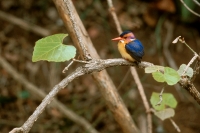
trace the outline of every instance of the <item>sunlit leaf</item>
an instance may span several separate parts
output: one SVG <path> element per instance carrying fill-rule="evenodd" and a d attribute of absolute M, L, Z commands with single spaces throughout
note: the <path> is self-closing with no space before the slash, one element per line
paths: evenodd
<path fill-rule="evenodd" d="M 160 72 L 153 72 L 152 75 L 154 79 L 158 82 L 164 82 L 165 81 L 164 74 Z"/>
<path fill-rule="evenodd" d="M 160 101 L 159 94 L 160 93 L 157 93 L 153 92 L 151 96 L 150 101 L 151 104 L 155 110 L 161 110 L 165 109 L 165 105 L 163 101 L 161 103 L 158 107 L 157 103 Z"/>
<path fill-rule="evenodd" d="M 162 97 L 163 97 L 164 104 L 172 108 L 176 108 L 177 104 L 177 101 L 174 96 L 170 93 L 163 93 Z"/>
<path fill-rule="evenodd" d="M 63 62 L 71 59 L 75 57 L 76 52 L 76 48 L 74 46 L 70 45 L 64 45 L 63 43 L 63 39 L 68 35 L 66 34 L 55 34 L 41 39 L 37 41 L 35 46 L 34 49 L 34 50 L 32 58 L 33 63 L 34 62 L 42 60 L 52 61 L 57 62 Z"/>
<path fill-rule="evenodd" d="M 179 76 L 178 72 L 171 68 L 167 67 L 165 67 L 164 70 L 164 78 L 168 85 L 173 85 L 177 83 L 180 79 L 180 74 Z"/>
<path fill-rule="evenodd" d="M 158 105 L 156 104 L 160 101 L 159 94 L 160 93 L 157 93 L 153 92 L 150 99 L 151 104 L 155 110 L 162 110 L 168 107 L 175 108 L 176 108 L 177 104 L 177 102 L 174 96 L 170 93 L 163 93 L 162 96 L 162 101 L 160 105 Z"/>

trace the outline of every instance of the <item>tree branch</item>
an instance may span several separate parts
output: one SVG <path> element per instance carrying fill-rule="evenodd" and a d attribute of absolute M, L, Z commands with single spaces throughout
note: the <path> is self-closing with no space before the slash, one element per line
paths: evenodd
<path fill-rule="evenodd" d="M 20 27 L 23 29 L 34 32 L 36 34 L 43 36 L 47 36 L 51 34 L 51 31 L 48 30 L 43 28 L 43 27 L 38 26 L 34 24 L 30 23 L 27 22 L 14 16 L 9 14 L 2 11 L 0 11 L 0 18 L 2 18 L 2 19 L 7 21 Z"/>
<path fill-rule="evenodd" d="M 96 80 L 103 97 L 105 99 L 106 103 L 113 114 L 115 119 L 119 124 L 124 132 L 126 133 L 130 133 L 134 132 L 137 133 L 138 131 L 137 127 L 132 119 L 131 115 L 129 114 L 128 110 L 122 100 L 118 93 L 116 88 L 111 79 L 106 71 L 102 71 L 99 73 L 94 73 L 92 77 Z M 83 24 L 72 3 L 71 0 L 67 0 L 63 1 L 64 0 L 53 0 L 62 19 L 74 43 L 78 48 L 79 49 L 79 53 L 84 57 L 84 53 L 82 52 L 82 48 L 78 45 L 80 45 L 77 40 L 77 34 L 75 34 L 73 24 L 75 23 L 79 25 L 76 25 L 79 30 L 80 36 L 81 34 L 83 44 L 87 46 L 88 51 L 93 58 L 97 59 L 100 57 L 99 56 L 90 39 Z M 74 19 L 70 19 L 69 10 L 66 8 L 70 7 L 70 12 L 74 13 L 73 14 Z M 66 6 L 67 3 L 67 7 Z"/>
<path fill-rule="evenodd" d="M 69 75 L 65 78 L 58 84 L 52 89 L 42 102 L 36 109 L 34 112 L 23 125 L 21 128 L 16 128 L 22 130 L 23 130 L 24 133 L 28 133 L 32 126 L 39 116 L 44 110 L 47 105 L 52 101 L 54 97 L 60 90 L 64 88 L 72 81 L 76 78 L 77 78 L 86 74 L 90 74 L 96 72 L 98 72 L 105 69 L 109 67 L 120 66 L 136 66 L 136 64 L 131 62 L 129 62 L 123 59 L 108 59 L 104 60 L 100 59 L 94 59 L 90 61 L 89 62 L 89 63 L 79 67 L 71 74 Z M 179 82 L 182 86 L 184 88 L 193 96 L 196 101 L 200 104 L 200 94 L 196 89 L 193 84 L 189 83 L 187 79 L 183 78 L 181 78 L 181 79 Z M 115 99 L 117 98 L 113 96 L 113 93 L 107 93 L 109 94 L 102 93 L 105 95 L 112 98 L 113 101 L 114 99 L 114 103 L 111 108 L 117 110 L 121 108 L 121 105 L 119 104 L 121 101 L 121 99 Z M 153 64 L 148 62 L 142 62 L 138 64 L 138 67 L 143 69 L 150 66 L 153 66 Z M 9 133 L 15 133 L 16 127 L 15 129 Z M 121 121 L 124 121 L 124 119 L 121 119 Z M 122 114 L 117 114 L 120 115 Z"/>
<path fill-rule="evenodd" d="M 148 125 L 147 129 L 148 133 L 152 133 L 152 121 L 151 112 L 148 110 L 150 110 L 150 106 L 148 102 L 145 94 L 144 89 L 140 80 L 137 72 L 135 68 L 133 67 L 131 67 L 130 70 L 133 77 L 137 86 L 138 90 L 143 102 L 144 106 L 146 110 L 147 116 L 147 125 Z M 122 29 L 119 22 L 118 18 L 114 9 L 114 7 L 112 1 L 113 0 L 107 0 L 108 6 L 109 4 L 109 9 L 115 23 L 118 33 L 120 34 L 122 33 Z"/>
<path fill-rule="evenodd" d="M 115 86 L 106 72 L 107 71 L 101 71 L 109 67 L 118 66 L 136 66 L 136 64 L 127 61 L 123 59 L 109 59 L 105 60 L 99 59 L 91 59 L 89 63 L 77 68 L 73 73 L 69 75 L 53 88 L 34 112 L 22 126 L 21 128 L 17 128 L 13 129 L 13 131 L 17 129 L 23 130 L 25 133 L 29 132 L 29 131 L 39 116 L 44 110 L 47 105 L 52 101 L 54 97 L 58 92 L 60 90 L 67 86 L 70 82 L 77 78 L 86 74 L 93 74 L 94 79 L 96 80 L 103 96 L 118 123 L 119 123 L 125 133 L 130 133 L 134 132 L 137 133 L 138 130 L 131 117 L 121 98 L 117 92 Z M 77 27 L 80 36 L 84 38 L 82 41 L 84 45 L 87 45 L 89 53 L 95 58 L 99 58 L 99 57 L 89 38 L 85 29 L 79 17 L 76 12 L 75 8 L 73 6 L 71 1 L 65 0 L 66 4 L 64 4 L 62 0 L 53 0 L 67 28 L 70 33 L 69 33 L 75 42 L 75 43 L 79 48 L 79 52 L 83 51 L 82 50 L 81 43 L 76 40 L 79 35 L 75 33 L 73 25 L 74 21 L 78 23 Z M 185 78 L 184 80 L 183 77 L 179 83 L 186 89 L 190 89 L 189 93 L 196 99 L 198 99 L 198 103 L 200 104 L 200 95 L 196 88 L 188 82 L 185 82 Z M 143 68 L 154 65 L 148 62 L 142 62 L 138 64 L 138 68 Z M 70 16 L 69 10 L 67 10 L 66 3 L 71 5 L 67 8 L 73 8 L 70 11 L 73 15 L 75 19 L 70 19 Z M 86 53 L 82 52 L 82 56 L 84 57 Z"/>
<path fill-rule="evenodd" d="M 184 5 L 187 10 L 188 8 L 188 12 L 189 11 L 193 14 L 199 17 L 200 17 L 200 14 L 199 14 L 195 12 L 187 6 L 185 2 L 182 0 L 180 0 L 183 5 Z"/>
<path fill-rule="evenodd" d="M 42 103 L 38 106 L 34 112 L 22 126 L 21 128 L 15 128 L 9 133 L 15 133 L 17 129 L 19 130 L 23 130 L 24 133 L 28 133 L 33 125 L 37 120 L 38 119 L 40 114 L 42 113 L 47 105 L 50 104 L 54 97 L 60 90 L 64 88 L 72 81 L 77 78 L 86 74 L 95 73 L 93 72 L 98 72 L 105 69 L 106 68 L 116 66 L 134 66 L 137 64 L 130 62 L 129 62 L 123 59 L 110 59 L 104 60 L 99 59 L 95 60 L 91 60 L 89 63 L 79 67 L 72 73 L 65 78 L 52 89 L 49 93 L 42 101 Z M 115 94 L 114 96 L 112 92 L 111 93 L 105 94 L 107 97 L 111 97 L 115 104 L 113 105 L 112 109 L 119 110 L 124 107 L 120 104 L 121 100 L 122 99 L 116 99 Z M 144 68 L 148 66 L 150 66 L 153 64 L 146 62 L 142 62 L 139 66 L 140 68 Z M 126 121 L 124 117 L 121 121 Z M 1 61 L 2 61 L 1 57 L 0 60 Z M 53 103 L 56 104 L 58 103 Z M 117 114 L 120 115 L 122 114 Z M 115 116 L 118 117 L 120 116 Z"/>
<path fill-rule="evenodd" d="M 1 57 L 0 58 L 0 66 L 2 66 L 14 79 L 20 83 L 25 86 L 26 89 L 32 93 L 32 94 L 37 96 L 37 98 L 41 100 L 42 99 L 46 97 L 44 96 L 48 95 L 40 89 L 39 89 L 31 83 L 24 77 L 17 72 L 8 62 Z M 88 121 L 83 118 L 79 116 L 75 113 L 66 107 L 66 105 L 64 105 L 58 101 L 58 100 L 54 98 L 52 105 L 52 107 L 54 107 L 61 111 L 65 116 L 66 117 L 70 119 L 74 122 L 85 128 L 88 132 L 93 133 L 97 133 L 99 132 L 95 130 Z M 28 123 L 27 121 L 25 126 L 26 126 L 31 128 L 33 124 L 30 120 Z M 20 128 L 18 128 L 11 132 L 13 132 L 13 133 L 17 131 L 23 130 L 23 126 Z M 40 113 L 42 113 L 41 109 L 40 111 L 39 109 L 38 114 L 39 112 L 38 117 L 32 118 L 36 120 L 39 116 Z M 44 105 L 44 109 L 46 106 L 47 105 Z"/>

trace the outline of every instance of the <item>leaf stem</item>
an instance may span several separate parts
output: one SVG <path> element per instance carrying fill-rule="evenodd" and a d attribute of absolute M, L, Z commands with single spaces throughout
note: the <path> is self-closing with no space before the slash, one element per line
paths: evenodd
<path fill-rule="evenodd" d="M 154 106 L 158 106 L 161 105 L 162 99 L 163 101 L 162 97 L 163 91 L 164 93 L 165 86 L 164 86 L 161 91 L 159 95 L 160 101 Z"/>

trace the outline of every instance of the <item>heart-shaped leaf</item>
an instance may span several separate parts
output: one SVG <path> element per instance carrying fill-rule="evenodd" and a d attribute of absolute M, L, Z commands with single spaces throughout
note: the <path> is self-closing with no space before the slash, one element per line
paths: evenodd
<path fill-rule="evenodd" d="M 32 58 L 33 63 L 34 62 L 42 60 L 52 61 L 57 62 L 63 62 L 71 59 L 75 57 L 76 52 L 76 48 L 74 46 L 70 45 L 64 45 L 63 43 L 63 39 L 68 35 L 66 34 L 55 34 L 41 39 L 37 41 L 35 46 L 34 49 L 34 50 Z"/>
<path fill-rule="evenodd" d="M 152 75 L 154 79 L 158 82 L 164 82 L 165 81 L 164 74 L 160 72 L 153 72 Z"/>
<path fill-rule="evenodd" d="M 168 85 L 173 85 L 177 83 L 180 79 L 180 74 L 179 76 L 178 72 L 171 68 L 167 67 L 165 67 L 164 70 L 164 78 Z"/>
<path fill-rule="evenodd" d="M 160 93 L 157 93 L 153 92 L 150 99 L 151 104 L 155 110 L 162 110 L 166 108 L 168 106 L 172 108 L 176 108 L 177 104 L 177 102 L 174 96 L 170 93 L 163 93 L 162 95 L 162 99 L 163 99 L 160 105 L 158 105 L 156 104 L 160 101 L 159 94 Z"/>

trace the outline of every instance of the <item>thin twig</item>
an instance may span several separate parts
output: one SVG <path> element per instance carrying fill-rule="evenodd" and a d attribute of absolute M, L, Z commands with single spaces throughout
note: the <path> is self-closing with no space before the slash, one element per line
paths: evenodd
<path fill-rule="evenodd" d="M 51 32 L 49 30 L 45 29 L 42 27 L 29 23 L 25 21 L 14 16 L 9 14 L 2 11 L 0 11 L 0 18 L 3 20 L 9 21 L 8 22 L 16 25 L 28 31 L 31 31 L 35 33 L 36 34 L 43 36 L 47 36 L 51 34 Z"/>
<path fill-rule="evenodd" d="M 188 10 L 189 11 L 193 14 L 199 17 L 200 17 L 200 14 L 199 14 L 195 12 L 186 5 L 183 0 L 180 0 L 182 3 Z"/>
<path fill-rule="evenodd" d="M 137 133 L 138 131 L 137 127 L 132 118 L 129 112 L 122 99 L 118 93 L 116 88 L 112 80 L 106 71 L 101 71 L 101 69 L 97 70 L 102 72 L 92 74 L 94 79 L 96 80 L 100 90 L 103 98 L 105 99 L 106 103 L 113 114 L 114 117 L 122 129 L 124 133 L 130 133 L 134 132 Z M 66 6 L 66 4 L 71 4 L 67 7 L 70 7 L 73 14 L 72 14 L 75 19 L 72 19 L 77 22 L 76 23 L 79 30 L 80 28 L 80 33 L 83 38 L 82 37 L 83 45 L 84 43 L 87 47 L 89 53 L 94 59 L 98 59 L 100 58 L 90 39 L 88 34 L 76 10 L 72 2 L 64 3 L 64 1 L 62 0 L 53 0 L 62 19 L 64 23 L 64 24 L 69 32 L 70 36 L 72 39 L 75 45 L 77 46 L 78 50 L 82 57 L 84 57 L 83 53 L 83 49 L 79 46 L 79 41 L 78 43 L 77 38 L 73 28 L 73 23 L 75 23 L 69 17 L 69 11 Z M 89 66 L 90 65 L 86 64 L 85 67 Z"/>
<path fill-rule="evenodd" d="M 171 55 L 170 51 L 169 50 L 169 46 L 171 42 L 173 36 L 174 30 L 174 26 L 172 24 L 172 22 L 171 24 L 168 20 L 165 22 L 165 26 L 167 30 L 166 34 L 167 32 L 163 45 L 163 51 L 167 61 L 168 62 L 170 67 L 174 68 L 176 71 L 178 68 L 174 60 Z"/>
<path fill-rule="evenodd" d="M 73 60 L 63 69 L 62 73 L 66 73 L 64 72 L 67 71 L 71 65 L 72 65 L 74 61 Z"/>
<path fill-rule="evenodd" d="M 197 54 L 186 42 L 183 37 L 178 39 L 180 40 L 179 41 L 187 46 L 193 53 L 194 54 L 196 55 Z"/>
<path fill-rule="evenodd" d="M 196 60 L 199 55 L 197 54 L 194 55 L 194 56 L 190 61 L 184 70 L 182 74 L 182 76 L 183 76 L 191 64 Z"/>
<path fill-rule="evenodd" d="M 72 59 L 74 62 L 85 63 L 86 64 L 90 62 L 82 60 L 78 60 L 74 58 Z"/>
<path fill-rule="evenodd" d="M 120 24 L 118 20 L 118 18 L 115 12 L 115 8 L 114 8 L 112 0 L 107 0 L 108 6 L 109 6 L 109 10 L 112 16 L 116 26 L 117 30 L 119 34 L 123 32 L 122 31 Z"/>
<path fill-rule="evenodd" d="M 163 45 L 163 51 L 165 58 L 169 64 L 169 66 L 175 69 L 176 70 L 178 70 L 178 67 L 172 56 L 170 51 L 169 50 L 169 46 L 171 43 L 172 38 L 173 36 L 174 30 L 174 26 L 168 19 L 164 24 L 166 28 L 166 35 Z M 185 99 L 183 93 L 180 93 L 180 89 L 181 89 L 179 85 L 178 84 L 174 85 L 174 86 L 178 94 L 182 101 Z M 178 40 L 173 41 L 177 43 L 180 37 L 178 38 L 176 39 Z"/>
<path fill-rule="evenodd" d="M 138 88 L 139 93 L 142 99 L 144 106 L 146 110 L 147 116 L 147 121 L 148 131 L 147 129 L 148 133 L 150 133 L 152 132 L 152 119 L 150 109 L 150 107 L 145 94 L 144 89 L 140 81 L 139 77 L 135 68 L 134 67 L 134 70 L 132 66 L 130 69 L 134 79 Z"/>
<path fill-rule="evenodd" d="M 175 128 L 177 131 L 177 132 L 181 132 L 181 131 L 177 124 L 170 118 L 170 120 L 172 124 Z"/>
<path fill-rule="evenodd" d="M 192 0 L 199 6 L 200 6 L 200 3 L 196 0 Z"/>
<path fill-rule="evenodd" d="M 0 56 L 0 66 L 2 66 L 14 79 L 20 83 L 25 86 L 25 88 L 31 92 L 32 94 L 37 96 L 37 98 L 41 99 L 45 98 L 46 100 L 42 100 L 44 101 L 41 103 L 43 109 L 52 101 L 53 97 L 52 98 L 48 100 L 44 97 L 46 97 L 47 94 L 37 87 L 35 86 L 31 83 L 24 77 L 17 72 L 5 59 Z M 58 108 L 59 111 L 63 113 L 66 117 L 70 119 L 76 123 L 84 127 L 88 132 L 93 133 L 98 133 L 92 126 L 92 125 L 83 118 L 79 116 L 75 113 L 66 107 L 66 105 L 64 105 L 57 100 L 55 99 L 54 98 L 52 106 Z M 16 129 L 12 132 L 10 133 L 14 133 L 18 130 L 28 131 L 26 132 L 28 132 L 32 126 L 32 125 L 42 112 L 41 107 L 41 106 L 34 111 L 37 112 L 33 114 L 21 128 L 14 128 Z M 58 92 L 54 92 L 55 94 Z M 58 88 L 58 85 L 57 86 Z M 44 104 L 45 103 L 47 104 Z"/>
<path fill-rule="evenodd" d="M 64 72 L 67 71 L 69 68 L 74 62 L 85 63 L 86 64 L 90 62 L 82 60 L 78 60 L 74 58 L 73 58 L 69 64 L 68 63 L 67 67 L 64 68 L 62 72 L 62 73 L 66 73 Z"/>
<path fill-rule="evenodd" d="M 137 64 L 129 62 L 123 59 L 108 59 L 104 60 L 98 59 L 99 60 L 94 60 L 90 61 L 90 63 L 84 65 L 77 68 L 73 73 L 69 75 L 65 78 L 51 90 L 51 92 L 46 96 L 41 90 L 33 89 L 32 90 L 34 93 L 39 95 L 45 97 L 45 98 L 42 102 L 36 109 L 34 112 L 24 124 L 22 127 L 24 132 L 26 133 L 30 130 L 34 123 L 45 108 L 52 100 L 54 97 L 58 92 L 60 90 L 65 87 L 76 78 L 77 78 L 84 75 L 96 72 L 98 72 L 101 70 L 103 70 L 109 67 L 120 66 L 137 66 Z M 186 82 L 186 81 L 183 77 L 179 82 L 194 98 L 200 105 L 200 94 L 194 86 L 194 85 L 189 82 Z M 30 88 L 30 87 L 33 88 L 33 87 L 26 79 L 19 75 L 13 74 L 16 73 L 13 68 L 9 71 L 8 71 L 15 79 Z M 144 68 L 143 69 L 150 66 L 153 66 L 153 64 L 148 62 L 142 62 L 138 64 L 139 69 L 140 68 Z M 124 108 L 118 105 L 119 101 L 119 99 L 115 99 L 115 103 L 116 101 L 114 108 L 117 109 Z M 86 122 L 84 122 L 83 123 L 82 118 L 74 118 L 74 116 L 68 116 L 72 119 L 78 120 L 77 124 L 80 120 L 81 124 L 86 124 Z M 2 60 L 2 58 L 0 58 L 0 62 L 3 67 L 7 70 L 9 70 L 7 65 L 4 64 Z M 109 93 L 110 97 L 112 97 L 113 93 Z M 87 129 L 91 129 L 92 130 L 94 128 L 88 128 L 87 126 Z M 54 106 L 58 104 L 59 103 L 53 103 L 55 104 Z M 61 110 L 65 107 L 63 106 L 60 110 Z M 60 106 L 59 104 L 58 108 Z M 138 132 L 137 130 L 136 133 Z"/>
<path fill-rule="evenodd" d="M 159 102 L 154 106 L 158 106 L 162 104 L 161 103 L 163 99 L 162 100 L 162 95 L 164 91 L 164 87 L 163 87 L 159 95 L 159 100 L 160 98 Z"/>
<path fill-rule="evenodd" d="M 130 68 L 130 69 L 133 77 L 136 83 L 138 90 L 143 101 L 143 103 L 145 107 L 147 114 L 147 119 L 148 129 L 148 133 L 152 133 L 152 119 L 151 114 L 149 110 L 150 110 L 150 106 L 147 100 L 146 96 L 144 92 L 144 89 L 140 80 L 137 72 L 135 68 L 133 67 Z M 119 34 L 122 33 L 122 29 L 119 22 L 118 18 L 114 9 L 114 7 L 112 1 L 113 0 L 107 0 L 107 1 L 109 8 L 110 11 L 116 26 L 117 30 Z"/>
<path fill-rule="evenodd" d="M 121 88 L 123 85 L 125 81 L 126 79 L 127 81 L 127 78 L 130 72 L 130 70 L 129 68 L 122 80 L 117 88 L 117 90 L 121 89 Z"/>
<path fill-rule="evenodd" d="M 91 60 L 90 63 L 83 65 L 76 69 L 73 73 L 69 75 L 59 83 L 50 91 L 48 95 L 44 94 L 41 90 L 39 91 L 37 89 L 32 89 L 32 91 L 33 91 L 40 96 L 41 94 L 44 98 L 45 97 L 42 101 L 42 102 L 36 109 L 33 113 L 28 119 L 22 126 L 20 129 L 22 128 L 24 133 L 28 133 L 33 125 L 37 120 L 39 117 L 39 116 L 44 110 L 47 105 L 51 103 L 55 96 L 60 90 L 64 88 L 72 81 L 76 78 L 77 78 L 86 74 L 91 74 L 89 73 L 97 72 L 106 68 L 120 65 L 136 65 L 123 59 L 113 59 L 103 60 L 97 59 L 99 60 Z M 97 133 L 91 126 L 87 125 L 87 122 L 81 118 L 77 118 L 77 116 L 76 115 L 72 115 L 73 113 L 72 111 L 70 115 L 70 116 L 72 119 L 73 120 L 82 125 L 82 124 L 86 124 L 83 126 L 92 133 Z M 19 81 L 25 85 L 28 83 L 29 83 L 26 79 L 18 75 L 14 78 Z M 115 107 L 113 108 L 117 109 L 124 108 L 120 106 L 119 105 L 119 99 L 115 99 Z M 152 65 L 147 62 L 145 62 L 140 65 L 141 69 L 142 68 L 146 67 L 148 65 Z M 60 107 L 60 104 L 54 100 L 54 106 L 56 105 L 61 108 L 59 110 L 61 110 L 65 107 L 64 106 Z M 14 76 L 16 76 L 14 69 L 10 69 L 12 70 L 8 72 L 10 73 Z M 3 67 L 8 69 L 8 66 L 3 63 L 2 65 Z M 5 61 L 1 58 L 0 57 L 0 62 L 4 62 Z M 112 95 L 113 94 L 109 93 L 110 97 L 112 97 Z M 36 92 L 34 91 L 38 91 L 39 92 Z M 12 129 L 15 130 L 17 129 Z"/>

